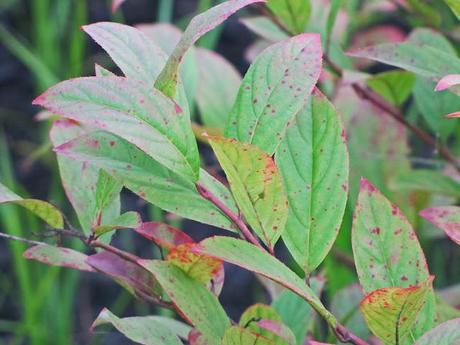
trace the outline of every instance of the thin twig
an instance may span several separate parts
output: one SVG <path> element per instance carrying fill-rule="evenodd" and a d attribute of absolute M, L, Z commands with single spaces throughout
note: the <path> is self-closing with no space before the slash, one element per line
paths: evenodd
<path fill-rule="evenodd" d="M 21 242 L 30 245 L 47 245 L 47 243 L 43 242 L 36 241 L 30 240 L 15 236 L 6 234 L 1 232 L 0 233 L 0 237 L 10 240 Z"/>
<path fill-rule="evenodd" d="M 257 238 L 253 235 L 247 226 L 241 218 L 230 210 L 221 200 L 210 191 L 206 187 L 199 183 L 197 183 L 196 186 L 198 191 L 202 197 L 208 200 L 218 207 L 229 219 L 235 223 L 240 230 L 242 234 L 247 240 L 255 245 L 261 249 L 265 251 L 265 249 L 260 243 Z"/>
<path fill-rule="evenodd" d="M 374 91 L 364 87 L 355 82 L 355 83 L 350 84 L 356 93 L 360 98 L 365 99 L 403 125 L 424 142 L 439 152 L 440 156 L 454 166 L 456 170 L 460 172 L 460 167 L 456 158 L 450 151 L 448 147 L 439 142 L 427 132 L 406 120 L 401 110 L 395 107 Z M 335 74 L 340 77 L 343 75 L 343 70 L 326 56 L 325 55 L 324 60 L 330 67 Z"/>

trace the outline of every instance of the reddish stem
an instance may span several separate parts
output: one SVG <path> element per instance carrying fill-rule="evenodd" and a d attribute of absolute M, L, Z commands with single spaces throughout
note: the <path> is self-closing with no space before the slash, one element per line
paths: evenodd
<path fill-rule="evenodd" d="M 232 221 L 237 225 L 240 230 L 242 234 L 247 240 L 255 245 L 261 249 L 265 251 L 265 249 L 260 243 L 257 238 L 253 235 L 247 226 L 240 217 L 230 210 L 221 200 L 205 187 L 198 182 L 196 185 L 198 191 L 202 197 L 210 201 L 216 206 Z"/>

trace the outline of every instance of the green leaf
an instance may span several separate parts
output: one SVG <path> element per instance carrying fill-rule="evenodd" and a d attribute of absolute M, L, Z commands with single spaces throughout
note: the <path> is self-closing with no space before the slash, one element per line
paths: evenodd
<path fill-rule="evenodd" d="M 96 186 L 96 204 L 99 210 L 103 210 L 108 206 L 118 197 L 120 193 L 122 188 L 122 184 L 105 171 L 100 169 L 98 180 Z"/>
<path fill-rule="evenodd" d="M 268 253 L 253 245 L 245 241 L 227 237 L 216 236 L 202 241 L 197 249 L 199 253 L 212 256 L 259 274 L 276 282 L 284 286 L 299 295 L 305 300 L 328 322 L 331 327 L 335 327 L 337 322 L 334 316 L 327 311 L 313 290 L 298 276 L 280 261 Z"/>
<path fill-rule="evenodd" d="M 268 18 L 264 16 L 253 17 L 241 18 L 240 20 L 246 27 L 257 35 L 271 42 L 277 42 L 289 38 L 288 34 L 280 29 L 273 21 Z"/>
<path fill-rule="evenodd" d="M 202 121 L 205 126 L 224 130 L 227 119 L 235 100 L 241 82 L 241 78 L 239 73 L 229 62 L 219 55 L 209 50 L 201 49 L 197 49 L 199 81 L 196 98 Z"/>
<path fill-rule="evenodd" d="M 178 80 L 178 72 L 180 64 L 188 50 L 199 38 L 226 20 L 230 16 L 242 8 L 254 3 L 265 1 L 263 0 L 233 0 L 224 2 L 193 18 L 182 36 L 181 40 L 171 54 L 164 68 L 155 83 L 155 88 L 163 92 L 167 97 L 175 97 Z"/>
<path fill-rule="evenodd" d="M 47 202 L 35 199 L 24 199 L 16 194 L 0 183 L 0 204 L 14 204 L 19 205 L 23 207 L 33 213 L 44 221 L 53 228 L 60 229 L 64 227 L 64 221 L 61 212 L 54 206 Z"/>
<path fill-rule="evenodd" d="M 364 58 L 370 59 L 401 68 L 427 78 L 434 80 L 440 80 L 444 75 L 457 73 L 460 69 L 460 59 L 453 55 L 451 49 L 446 49 L 445 44 L 441 47 L 439 43 L 433 42 L 438 39 L 429 29 L 418 29 L 413 32 L 405 42 L 401 43 L 386 43 L 361 49 L 348 53 L 349 56 Z"/>
<path fill-rule="evenodd" d="M 364 298 L 360 305 L 362 311 L 371 331 L 387 345 L 410 344 L 413 342 L 409 338 L 411 329 L 414 324 L 421 309 L 425 303 L 428 295 L 432 288 L 433 276 L 420 285 L 406 288 L 392 287 L 375 290 Z"/>
<path fill-rule="evenodd" d="M 389 187 L 392 189 L 407 193 L 413 191 L 420 191 L 437 194 L 456 197 L 460 197 L 460 183 L 440 171 L 424 169 L 415 169 L 417 170 L 412 170 L 395 175 L 389 182 Z"/>
<path fill-rule="evenodd" d="M 200 162 L 197 146 L 191 127 L 189 117 L 173 102 L 158 91 L 150 89 L 148 85 L 141 81 L 118 77 L 87 77 L 69 80 L 59 83 L 34 100 L 34 104 L 43 106 L 54 113 L 81 123 L 107 131 L 119 136 L 134 144 L 166 167 L 193 181 L 197 181 Z"/>
<path fill-rule="evenodd" d="M 182 343 L 175 332 L 168 327 L 154 316 L 138 317 L 119 318 L 105 308 L 103 309 L 94 322 L 92 326 L 93 329 L 101 325 L 107 324 L 111 324 L 129 339 L 137 343 L 145 345 L 157 345 L 161 344 L 174 345 L 182 345 Z"/>
<path fill-rule="evenodd" d="M 81 253 L 68 248 L 58 247 L 44 244 L 42 245 L 38 245 L 30 248 L 24 252 L 23 256 L 28 259 L 37 261 L 48 265 L 71 268 L 83 271 L 94 272 L 94 270 L 91 266 L 86 263 L 87 256 Z"/>
<path fill-rule="evenodd" d="M 76 161 L 68 158 L 62 155 L 57 155 L 58 164 L 61 178 L 66 194 L 76 213 L 81 226 L 83 230 L 86 234 L 90 234 L 94 225 L 98 223 L 105 224 L 120 215 L 120 197 L 118 196 L 105 208 L 101 210 L 97 205 L 96 198 L 97 185 L 100 171 L 99 167 L 89 166 L 84 162 Z M 50 139 L 55 147 L 92 131 L 88 128 L 75 121 L 66 119 L 54 121 L 50 134 Z M 103 238 L 102 241 L 109 241 L 110 238 Z"/>
<path fill-rule="evenodd" d="M 452 11 L 460 21 L 460 1 L 458 0 L 444 0 L 446 4 L 450 7 Z"/>
<path fill-rule="evenodd" d="M 133 145 L 122 139 L 109 133 L 98 131 L 86 136 L 81 137 L 55 148 L 57 155 L 105 170 L 122 182 L 124 186 L 146 200 L 163 209 L 183 217 L 235 231 L 233 223 L 213 204 L 201 196 L 196 189 L 194 183 L 176 174 L 165 168 Z M 223 185 L 204 171 L 200 171 L 200 183 L 217 195 L 233 212 L 237 212 L 236 206 L 230 193 Z M 98 146 L 87 143 L 99 142 Z"/>
<path fill-rule="evenodd" d="M 276 343 L 258 334 L 252 332 L 247 329 L 238 326 L 234 326 L 226 330 L 222 343 L 222 345 L 275 345 Z"/>
<path fill-rule="evenodd" d="M 390 71 L 386 72 L 380 73 L 367 80 L 367 85 L 373 90 L 382 96 L 386 100 L 396 106 L 401 106 L 407 100 L 411 93 L 415 83 L 415 77 L 412 73 L 403 71 Z"/>
<path fill-rule="evenodd" d="M 232 193 L 245 219 L 257 234 L 269 247 L 272 249 L 283 232 L 288 213 L 287 200 L 280 174 L 272 158 L 257 147 L 221 137 L 209 137 L 209 141 L 228 179 Z"/>
<path fill-rule="evenodd" d="M 339 231 L 348 196 L 348 176 L 349 164 L 345 133 L 341 120 L 332 104 L 320 93 L 314 92 L 313 96 L 307 104 L 297 115 L 294 122 L 288 129 L 285 136 L 276 153 L 276 160 L 284 182 L 289 202 L 289 215 L 283 235 L 283 239 L 292 256 L 305 271 L 309 273 L 319 266 L 331 248 Z"/>
<path fill-rule="evenodd" d="M 125 213 L 109 222 L 111 223 L 98 226 L 94 229 L 94 233 L 98 236 L 100 236 L 106 233 L 110 232 L 114 230 L 130 228 L 135 228 L 141 225 L 142 221 L 141 217 L 140 217 L 139 213 L 132 211 Z"/>
<path fill-rule="evenodd" d="M 456 345 L 460 343 L 460 317 L 446 322 L 438 326 L 427 333 L 416 341 L 414 345 L 434 345 L 432 344 L 441 345 Z"/>
<path fill-rule="evenodd" d="M 370 182 L 363 178 L 361 182 L 361 189 L 355 209 L 352 234 L 352 242 L 356 268 L 361 285 L 366 293 L 389 286 L 407 287 L 416 286 L 427 280 L 429 276 L 426 260 L 415 233 L 408 221 L 398 208 L 387 200 Z M 434 318 L 434 294 L 431 288 L 427 300 L 412 331 L 415 338 L 420 336 L 432 327 Z"/>
<path fill-rule="evenodd" d="M 285 325 L 291 329 L 294 334 L 297 344 L 304 344 L 307 332 L 313 324 L 314 318 L 314 311 L 306 301 L 298 295 L 290 290 L 286 289 L 272 302 L 272 307 L 277 311 Z M 315 294 L 319 297 L 324 286 L 324 280 L 314 277 L 310 279 L 310 285 Z"/>
<path fill-rule="evenodd" d="M 145 34 L 169 56 L 173 51 L 175 47 L 179 42 L 183 34 L 180 29 L 169 23 L 156 23 L 152 24 L 140 24 L 135 27 Z M 192 46 L 185 55 L 182 63 L 179 68 L 180 76 L 184 86 L 190 108 L 193 109 L 197 87 L 199 80 L 197 67 L 198 59 L 196 50 Z M 180 96 L 181 88 L 180 80 L 179 83 L 178 96 Z M 161 67 L 164 67 L 167 57 Z"/>
<path fill-rule="evenodd" d="M 251 65 L 244 78 L 226 128 L 226 136 L 255 145 L 270 155 L 274 153 L 290 123 L 304 106 L 320 75 L 322 68 L 322 52 L 319 34 L 302 34 L 272 45 L 262 52 Z"/>
<path fill-rule="evenodd" d="M 267 6 L 278 18 L 292 33 L 297 34 L 304 32 L 308 23 L 310 16 L 312 8 L 311 7 L 310 0 L 268 0 Z"/>
<path fill-rule="evenodd" d="M 100 77 L 111 77 L 116 76 L 115 74 L 101 66 L 97 64 L 95 64 L 95 76 Z"/>
<path fill-rule="evenodd" d="M 448 237 L 452 239 L 456 243 L 460 246 L 460 207 L 454 206 L 442 206 L 440 207 L 435 207 L 426 209 L 420 212 L 420 215 L 436 226 L 444 231 Z"/>
<path fill-rule="evenodd" d="M 138 262 L 148 270 L 153 273 L 169 297 L 181 312 L 182 315 L 200 332 L 205 336 L 210 345 L 219 345 L 223 337 L 225 330 L 230 326 L 230 322 L 219 302 L 217 298 L 200 283 L 189 277 L 180 269 L 171 263 L 153 260 L 142 260 Z"/>

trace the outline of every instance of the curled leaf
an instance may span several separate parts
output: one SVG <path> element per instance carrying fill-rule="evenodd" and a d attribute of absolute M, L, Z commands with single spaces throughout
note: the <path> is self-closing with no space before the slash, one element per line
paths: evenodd
<path fill-rule="evenodd" d="M 452 239 L 456 243 L 460 246 L 460 207 L 454 206 L 442 206 L 440 207 L 435 207 L 426 209 L 420 212 L 420 215 L 436 226 L 444 231 L 448 237 Z"/>

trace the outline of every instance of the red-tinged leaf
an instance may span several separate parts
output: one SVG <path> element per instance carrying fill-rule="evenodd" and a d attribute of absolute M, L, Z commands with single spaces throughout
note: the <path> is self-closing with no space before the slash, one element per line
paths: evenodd
<path fill-rule="evenodd" d="M 288 214 L 288 204 L 281 176 L 272 158 L 258 148 L 249 144 L 244 144 L 232 139 L 220 137 L 209 137 L 209 142 L 213 149 L 221 166 L 224 170 L 234 197 L 244 217 L 255 232 L 269 247 L 273 248 L 284 229 Z"/>
<path fill-rule="evenodd" d="M 361 285 L 366 293 L 382 288 L 390 286 L 406 287 L 417 286 L 429 278 L 429 274 L 426 260 L 415 233 L 408 221 L 399 209 L 388 201 L 369 181 L 363 178 L 361 182 L 361 188 L 355 210 L 352 234 L 352 242 L 356 268 Z M 411 332 L 416 339 L 432 327 L 434 319 L 435 309 L 434 293 L 431 287 L 427 297 L 427 302 L 423 307 L 418 319 Z"/>
<path fill-rule="evenodd" d="M 307 340 L 306 344 L 304 345 L 332 345 L 334 344 L 326 343 L 318 342 L 311 340 Z"/>
<path fill-rule="evenodd" d="M 91 166 L 84 162 L 74 160 L 62 155 L 57 155 L 60 174 L 63 186 L 67 196 L 75 211 L 82 229 L 86 234 L 90 234 L 94 224 L 106 224 L 120 215 L 120 198 L 118 194 L 106 207 L 102 209 L 98 206 L 97 197 L 98 190 L 97 186 L 100 176 L 100 167 Z M 92 130 L 88 127 L 76 121 L 68 119 L 62 119 L 54 122 L 50 132 L 50 137 L 53 144 L 56 147 L 80 136 L 90 133 Z"/>
<path fill-rule="evenodd" d="M 198 72 L 199 78 L 196 99 L 202 121 L 205 126 L 224 130 L 230 112 L 234 103 L 241 81 L 241 77 L 239 73 L 226 59 L 212 51 L 200 48 L 197 49 L 198 67 Z"/>
<path fill-rule="evenodd" d="M 188 276 L 206 285 L 211 282 L 211 281 L 216 274 L 221 271 L 223 265 L 222 261 L 205 255 L 198 254 L 192 251 L 193 247 L 197 244 L 187 243 L 171 249 L 167 256 L 167 260 L 183 270 Z"/>
<path fill-rule="evenodd" d="M 208 345 L 207 339 L 203 336 L 204 335 L 195 329 L 192 329 L 189 334 L 187 340 L 189 344 L 190 345 Z"/>
<path fill-rule="evenodd" d="M 35 199 L 24 199 L 16 194 L 0 183 L 0 204 L 14 204 L 19 205 L 23 207 L 33 213 L 44 221 L 52 227 L 59 229 L 63 228 L 64 224 L 63 217 L 61 213 L 56 207 L 51 204 L 47 202 Z"/>
<path fill-rule="evenodd" d="M 112 12 L 114 12 L 127 0 L 112 0 Z"/>
<path fill-rule="evenodd" d="M 158 91 L 150 89 L 144 82 L 127 78 L 117 77 L 88 77 L 73 79 L 59 83 L 34 100 L 34 104 L 42 106 L 59 115 L 114 134 L 120 136 L 138 147 L 157 161 L 178 174 L 192 180 L 198 180 L 199 159 L 196 141 L 193 134 L 188 116 L 178 109 L 177 105 Z M 97 142 L 87 144 L 97 146 Z"/>
<path fill-rule="evenodd" d="M 93 329 L 99 326 L 107 324 L 112 324 L 115 328 L 129 339 L 137 343 L 145 345 L 157 345 L 161 344 L 174 345 L 183 345 L 173 327 L 171 330 L 171 324 L 164 323 L 162 318 L 153 316 L 137 317 L 119 318 L 115 315 L 105 308 L 101 312 L 93 323 L 91 328 Z"/>
<path fill-rule="evenodd" d="M 242 327 L 247 329 L 254 333 L 259 334 L 266 338 L 274 341 L 278 336 L 272 332 L 264 328 L 259 326 L 258 323 L 261 320 L 268 320 L 281 322 L 281 318 L 275 310 L 270 306 L 258 303 L 258 304 L 253 305 L 246 309 L 241 316 L 238 324 Z"/>
<path fill-rule="evenodd" d="M 137 233 L 151 241 L 155 242 L 159 246 L 170 250 L 178 246 L 185 244 L 190 244 L 194 243 L 193 239 L 186 234 L 182 231 L 167 224 L 158 222 L 145 222 L 138 227 L 134 229 Z"/>
<path fill-rule="evenodd" d="M 274 341 L 268 339 L 260 335 L 242 327 L 234 326 L 226 330 L 223 340 L 221 345 L 277 345 Z"/>
<path fill-rule="evenodd" d="M 167 211 L 180 216 L 233 231 L 236 230 L 234 224 L 213 204 L 199 194 L 194 183 L 174 173 L 157 162 L 129 142 L 107 132 L 97 131 L 85 136 L 80 137 L 56 148 L 58 155 L 74 160 L 86 167 L 97 167 L 97 170 L 104 169 L 122 182 L 124 186 L 137 194 L 142 198 Z M 235 203 L 228 189 L 205 171 L 201 169 L 199 183 L 203 185 L 215 195 L 217 195 L 232 212 L 238 212 Z M 98 145 L 88 145 L 88 143 L 98 143 Z"/>
<path fill-rule="evenodd" d="M 226 20 L 230 16 L 242 8 L 257 2 L 265 2 L 265 0 L 229 0 L 212 8 L 201 14 L 193 18 L 186 29 L 180 41 L 170 56 L 163 70 L 155 83 L 155 87 L 164 93 L 167 97 L 174 97 L 176 93 L 176 89 L 178 80 L 178 72 L 180 64 L 188 50 L 199 38 Z"/>
<path fill-rule="evenodd" d="M 225 331 L 230 325 L 230 321 L 225 313 L 216 296 L 207 290 L 202 284 L 191 278 L 179 268 L 173 264 L 168 262 L 153 260 L 140 260 L 139 263 L 152 273 L 163 288 L 166 293 L 185 319 L 189 321 L 203 336 L 209 345 L 220 345 Z"/>
<path fill-rule="evenodd" d="M 270 320 L 266 320 L 264 319 L 257 322 L 257 326 L 261 329 L 267 331 L 276 336 L 275 340 L 277 344 L 296 345 L 296 339 L 291 329 L 290 329 L 280 321 Z"/>
<path fill-rule="evenodd" d="M 293 119 L 304 106 L 320 75 L 322 68 L 322 53 L 320 36 L 316 34 L 302 34 L 272 45 L 262 52 L 252 64 L 244 78 L 227 124 L 225 135 L 256 146 L 272 156 L 283 137 L 287 128 Z"/>
<path fill-rule="evenodd" d="M 460 245 L 460 207 L 454 206 L 443 206 L 439 207 L 435 207 L 426 209 L 420 212 L 420 215 L 432 223 L 436 226 L 444 231 L 449 238 L 450 238 L 456 243 Z"/>
<path fill-rule="evenodd" d="M 460 318 L 457 318 L 446 322 L 438 326 L 427 333 L 416 341 L 413 345 L 456 345 L 460 344 Z"/>
<path fill-rule="evenodd" d="M 455 113 L 451 113 L 445 116 L 447 118 L 459 118 L 460 116 L 460 112 L 453 112 Z"/>
<path fill-rule="evenodd" d="M 453 86 L 458 85 L 460 84 L 460 74 L 452 74 L 444 77 L 438 82 L 435 88 L 435 91 L 442 91 Z"/>
<path fill-rule="evenodd" d="M 410 336 L 411 330 L 431 290 L 433 276 L 419 286 L 414 286 L 406 288 L 393 287 L 383 288 L 374 291 L 365 297 L 360 305 L 361 310 L 371 331 L 387 345 L 412 344 L 413 340 Z"/>
<path fill-rule="evenodd" d="M 245 241 L 227 237 L 216 236 L 202 241 L 195 250 L 199 253 L 206 255 L 212 256 L 259 274 L 280 284 L 293 291 L 304 299 L 321 315 L 327 320 L 330 325 L 336 325 L 336 318 L 328 311 L 325 308 L 313 290 L 298 276 L 280 261 L 268 253 L 253 245 Z"/>
<path fill-rule="evenodd" d="M 152 296 L 156 297 L 161 296 L 161 290 L 153 275 L 145 269 L 112 253 L 104 251 L 88 257 L 86 263 L 96 270 L 109 276 L 135 296 L 137 296 L 141 298 L 145 296 Z"/>
<path fill-rule="evenodd" d="M 83 271 L 94 272 L 95 270 L 90 266 L 86 262 L 87 257 L 86 255 L 68 248 L 58 247 L 47 245 L 38 245 L 28 249 L 28 250 L 24 252 L 23 256 L 28 259 L 38 261 L 47 265 L 65 267 L 79 270 Z"/>

